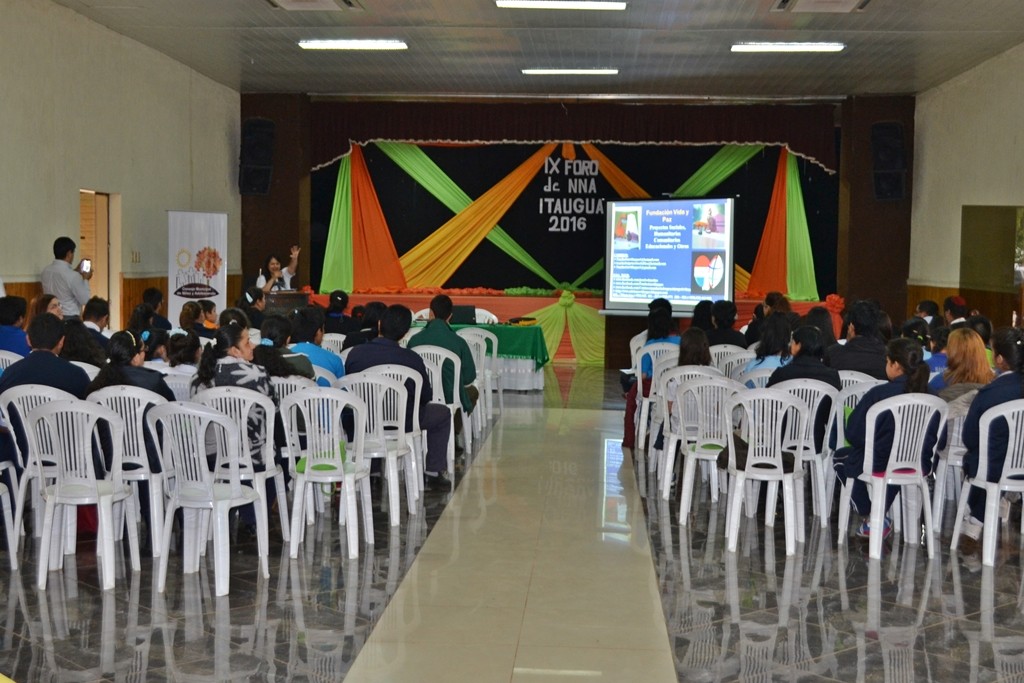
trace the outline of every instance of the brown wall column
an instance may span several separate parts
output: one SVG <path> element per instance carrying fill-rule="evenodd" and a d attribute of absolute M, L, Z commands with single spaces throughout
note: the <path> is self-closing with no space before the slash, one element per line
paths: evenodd
<path fill-rule="evenodd" d="M 909 96 L 892 97 L 850 97 L 842 105 L 842 138 L 840 160 L 840 185 L 837 260 L 837 285 L 839 292 L 848 302 L 864 298 L 877 299 L 898 324 L 907 304 L 907 283 L 909 267 L 915 99 Z M 905 168 L 900 179 L 891 174 L 895 171 L 881 169 L 892 166 L 893 146 L 899 143 Z M 874 124 L 900 123 L 902 134 L 898 140 L 882 134 L 887 131 Z M 884 199 L 876 196 L 876 174 L 881 174 L 882 189 L 896 198 Z"/>
<path fill-rule="evenodd" d="M 267 95 L 242 95 L 241 100 L 241 119 L 264 118 L 275 122 L 271 191 L 265 195 L 247 195 L 242 197 L 241 223 L 243 282 L 248 285 L 256 277 L 266 258 L 272 254 L 287 263 L 290 245 L 297 244 L 302 248 L 295 285 L 299 287 L 309 285 L 310 261 L 310 103 L 308 95 L 271 94 Z"/>

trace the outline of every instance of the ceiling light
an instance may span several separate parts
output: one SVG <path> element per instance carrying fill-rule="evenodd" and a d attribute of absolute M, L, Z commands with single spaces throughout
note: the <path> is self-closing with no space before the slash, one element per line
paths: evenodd
<path fill-rule="evenodd" d="M 627 2 L 621 1 L 599 0 L 495 0 L 496 6 L 500 8 L 517 9 L 549 9 L 572 10 L 626 10 Z"/>
<path fill-rule="evenodd" d="M 744 42 L 732 44 L 731 52 L 754 52 L 758 53 L 773 52 L 840 52 L 846 47 L 844 43 L 830 42 Z"/>
<path fill-rule="evenodd" d="M 402 50 L 407 49 L 407 45 L 404 41 L 396 39 L 336 39 L 332 40 L 303 40 L 298 43 L 301 48 L 309 50 Z"/>
<path fill-rule="evenodd" d="M 524 75 L 618 75 L 618 69 L 612 68 L 570 68 L 566 69 L 552 68 L 529 68 L 521 70 Z"/>

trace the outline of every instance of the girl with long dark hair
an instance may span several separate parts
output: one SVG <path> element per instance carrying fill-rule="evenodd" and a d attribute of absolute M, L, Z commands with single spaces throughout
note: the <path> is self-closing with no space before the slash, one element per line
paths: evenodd
<path fill-rule="evenodd" d="M 286 317 L 278 315 L 271 315 L 266 318 L 261 328 L 261 341 L 253 349 L 253 362 L 263 367 L 271 377 L 301 376 L 311 379 L 315 378 L 313 366 L 308 357 L 302 354 L 289 352 L 285 347 L 290 341 L 291 325 Z"/>
<path fill-rule="evenodd" d="M 160 395 L 169 401 L 175 400 L 174 394 L 166 384 L 161 372 L 143 367 L 145 359 L 146 349 L 142 339 L 130 331 L 120 331 L 111 336 L 108 348 L 108 361 L 87 388 L 87 394 L 107 386 L 122 385 L 130 385 L 146 389 Z"/>

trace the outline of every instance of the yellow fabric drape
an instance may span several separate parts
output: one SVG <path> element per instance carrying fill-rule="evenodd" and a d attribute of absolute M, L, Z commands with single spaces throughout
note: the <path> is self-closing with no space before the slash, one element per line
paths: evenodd
<path fill-rule="evenodd" d="M 599 165 L 599 171 L 620 197 L 629 199 L 650 198 L 650 195 L 630 178 L 618 167 L 592 144 L 584 143 L 582 146 L 587 155 L 593 160 L 597 161 Z"/>
<path fill-rule="evenodd" d="M 445 283 L 499 221 L 541 168 L 545 160 L 557 146 L 555 142 L 543 146 L 521 165 L 428 237 L 402 256 L 400 260 L 409 287 L 440 287 Z"/>
<path fill-rule="evenodd" d="M 576 361 L 580 365 L 604 365 L 604 337 L 605 319 L 595 310 L 582 304 L 576 304 L 574 293 L 564 290 L 557 302 L 529 314 L 537 320 L 541 327 L 550 358 L 555 358 L 559 346 L 567 324 Z"/>

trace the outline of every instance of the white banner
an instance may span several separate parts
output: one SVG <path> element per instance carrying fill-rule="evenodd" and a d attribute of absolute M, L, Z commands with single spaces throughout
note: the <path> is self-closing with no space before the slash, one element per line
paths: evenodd
<path fill-rule="evenodd" d="M 206 299 L 213 300 L 219 313 L 227 306 L 226 296 L 227 278 L 227 214 L 168 211 L 168 257 L 168 287 L 167 316 L 173 325 L 177 325 L 181 309 L 185 302 Z"/>

